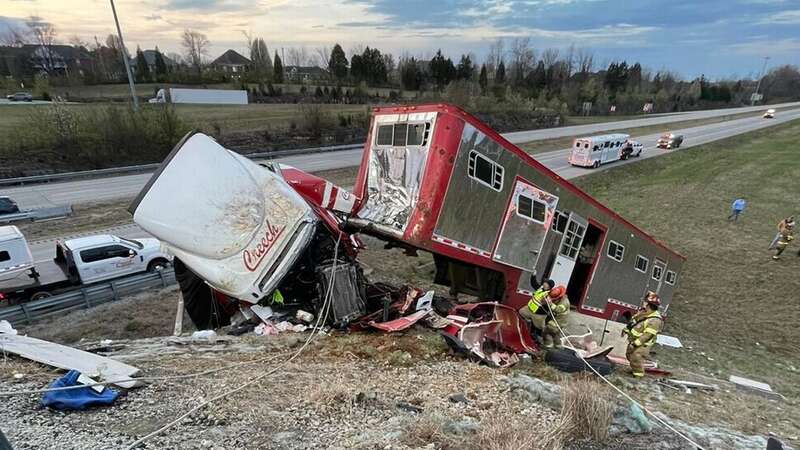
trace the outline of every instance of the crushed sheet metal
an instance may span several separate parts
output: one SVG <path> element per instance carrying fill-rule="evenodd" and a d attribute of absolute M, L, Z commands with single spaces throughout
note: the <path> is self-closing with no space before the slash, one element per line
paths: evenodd
<path fill-rule="evenodd" d="M 488 338 L 516 353 L 536 353 L 538 349 L 526 325 L 524 325 L 516 310 L 510 306 L 489 302 L 476 303 L 457 305 L 450 311 L 449 319 L 453 316 L 463 316 L 467 318 L 467 322 L 474 320 L 486 314 L 491 313 L 494 319 L 500 321 L 501 325 L 496 328 L 494 332 L 487 335 Z"/>
<path fill-rule="evenodd" d="M 401 317 L 397 319 L 381 323 L 371 322 L 368 324 L 372 327 L 387 332 L 401 331 L 409 328 L 417 322 L 429 314 L 430 310 L 420 310 L 407 316 Z"/>

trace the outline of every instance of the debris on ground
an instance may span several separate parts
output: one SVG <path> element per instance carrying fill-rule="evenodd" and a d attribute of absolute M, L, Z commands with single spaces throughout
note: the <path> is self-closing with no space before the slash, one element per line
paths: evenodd
<path fill-rule="evenodd" d="M 679 380 L 667 378 L 662 381 L 667 384 L 674 386 L 681 387 L 685 389 L 694 389 L 711 391 L 715 391 L 719 389 L 718 385 L 713 385 L 702 383 L 684 380 Z"/>
<path fill-rule="evenodd" d="M 769 384 L 733 375 L 731 375 L 728 380 L 734 384 L 737 388 L 751 392 L 753 392 L 768 398 L 782 400 L 786 400 L 784 396 L 772 390 L 771 386 Z"/>
<path fill-rule="evenodd" d="M 66 370 L 75 370 L 92 378 L 102 381 L 113 381 L 115 385 L 126 388 L 131 388 L 141 386 L 142 382 L 134 381 L 114 381 L 118 380 L 127 380 L 139 374 L 140 369 L 115 360 L 66 346 L 47 341 L 14 334 L 0 333 L 0 347 L 4 353 L 11 353 L 36 362 Z"/>
<path fill-rule="evenodd" d="M 86 387 L 79 389 L 61 390 L 45 392 L 42 396 L 41 401 L 42 406 L 64 411 L 67 410 L 82 410 L 97 406 L 109 406 L 113 404 L 119 396 L 118 392 L 112 389 L 101 386 Z M 53 382 L 48 388 L 53 389 L 78 386 L 87 382 L 91 383 L 93 380 L 86 378 L 82 379 L 82 374 L 75 370 L 70 370 L 64 375 Z"/>

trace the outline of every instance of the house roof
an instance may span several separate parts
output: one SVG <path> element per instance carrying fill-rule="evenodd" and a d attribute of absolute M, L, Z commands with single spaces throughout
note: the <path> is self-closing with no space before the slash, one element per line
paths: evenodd
<path fill-rule="evenodd" d="M 47 47 L 54 53 L 65 59 L 86 59 L 90 57 L 88 51 L 82 47 L 77 47 L 69 45 L 54 44 Z M 26 52 L 32 55 L 43 46 L 36 44 L 26 44 L 21 47 L 22 51 Z"/>
<path fill-rule="evenodd" d="M 247 65 L 251 64 L 251 60 L 247 58 L 235 51 L 230 48 L 217 58 L 210 64 L 215 65 Z"/>

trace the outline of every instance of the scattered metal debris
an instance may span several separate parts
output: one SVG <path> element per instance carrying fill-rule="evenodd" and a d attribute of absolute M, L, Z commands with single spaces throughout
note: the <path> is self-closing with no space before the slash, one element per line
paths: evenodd
<path fill-rule="evenodd" d="M 772 390 L 771 386 L 766 383 L 760 382 L 742 377 L 731 375 L 729 377 L 729 381 L 735 384 L 737 388 L 756 393 L 765 397 L 773 399 L 786 400 L 784 396 Z"/>

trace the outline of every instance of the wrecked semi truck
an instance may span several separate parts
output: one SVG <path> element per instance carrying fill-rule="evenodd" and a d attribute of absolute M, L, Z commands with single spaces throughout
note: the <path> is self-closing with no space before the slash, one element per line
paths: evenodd
<path fill-rule="evenodd" d="M 176 257 L 176 270 L 190 315 L 199 326 L 221 324 L 243 304 L 270 303 L 277 292 L 284 298 L 321 308 L 328 280 L 334 278 L 333 322 L 344 323 L 363 314 L 370 294 L 357 262 L 358 233 L 377 237 L 412 253 L 418 250 L 433 253 L 436 267 L 435 283 L 449 286 L 452 294 L 466 294 L 516 307 L 522 306 L 543 279 L 550 278 L 566 286 L 573 309 L 600 322 L 619 321 L 638 308 L 640 299 L 648 291 L 658 292 L 668 308 L 684 258 L 614 213 L 461 109 L 445 104 L 375 108 L 353 193 L 297 169 L 277 164 L 260 165 L 224 148 L 203 134 L 191 134 L 178 144 L 129 208 L 136 223 L 159 238 Z"/>

